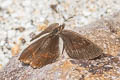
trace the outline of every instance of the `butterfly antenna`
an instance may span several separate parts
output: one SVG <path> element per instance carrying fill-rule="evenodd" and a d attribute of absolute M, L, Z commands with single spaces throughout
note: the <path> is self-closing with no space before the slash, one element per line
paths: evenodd
<path fill-rule="evenodd" d="M 64 22 L 63 25 L 66 21 L 67 23 L 70 19 L 75 18 L 73 17 L 77 15 L 73 15 L 69 17 L 66 19 L 64 15 L 58 10 L 57 9 L 57 5 L 60 5 L 62 3 L 58 0 L 57 0 L 57 4 L 54 4 L 50 5 L 51 9 L 55 12 L 61 16 L 62 16 L 63 20 L 64 18 Z"/>
<path fill-rule="evenodd" d="M 62 16 L 64 20 L 64 22 L 66 22 L 73 18 L 74 18 L 75 15 L 71 16 L 66 19 L 65 18 L 63 15 Z"/>

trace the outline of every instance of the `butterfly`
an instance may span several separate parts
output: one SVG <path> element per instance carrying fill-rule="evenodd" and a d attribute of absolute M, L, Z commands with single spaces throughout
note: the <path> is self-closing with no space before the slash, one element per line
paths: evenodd
<path fill-rule="evenodd" d="M 99 46 L 95 44 L 91 41 L 88 39 L 84 37 L 78 33 L 71 30 L 64 30 L 65 24 L 59 25 L 58 23 L 54 23 L 48 26 L 50 27 L 47 28 L 39 34 L 35 36 L 35 37 L 31 39 L 31 41 L 35 41 L 27 47 L 21 54 L 19 58 L 20 61 L 26 64 L 29 64 L 31 67 L 36 68 L 40 68 L 48 64 L 50 64 L 56 61 L 56 60 L 59 56 L 60 52 L 59 45 L 59 39 L 61 38 L 63 41 L 63 48 L 62 53 L 65 50 L 68 55 L 70 58 L 79 60 L 80 59 L 86 60 L 93 59 L 101 55 L 103 51 Z"/>

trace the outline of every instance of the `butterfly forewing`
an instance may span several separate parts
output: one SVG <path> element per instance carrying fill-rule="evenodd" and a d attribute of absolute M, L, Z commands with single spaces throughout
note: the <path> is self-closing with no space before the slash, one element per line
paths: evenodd
<path fill-rule="evenodd" d="M 63 40 L 65 48 L 66 51 L 69 56 L 70 57 L 76 59 L 93 59 L 101 55 L 102 53 L 102 49 L 100 48 L 95 44 L 89 40 L 85 38 L 79 34 L 70 30 L 63 30 L 61 34 L 60 35 Z"/>
<path fill-rule="evenodd" d="M 32 41 L 41 36 L 47 33 L 49 33 L 59 26 L 59 24 L 57 23 L 53 23 L 55 24 L 52 24 L 39 34 L 32 38 L 30 41 Z"/>
<path fill-rule="evenodd" d="M 38 68 L 46 65 L 50 63 L 54 62 L 59 55 L 59 46 L 58 45 L 59 41 L 59 37 L 58 36 L 54 36 L 49 35 L 45 36 L 41 38 L 32 44 L 27 48 L 24 50 L 19 59 L 23 62 L 26 63 L 27 59 L 29 63 L 27 64 L 29 64 L 34 68 Z"/>

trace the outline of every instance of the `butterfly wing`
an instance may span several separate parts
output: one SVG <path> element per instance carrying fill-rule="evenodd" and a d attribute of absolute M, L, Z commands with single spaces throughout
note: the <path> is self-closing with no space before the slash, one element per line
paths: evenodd
<path fill-rule="evenodd" d="M 60 25 L 58 23 L 54 23 L 52 24 L 39 34 L 32 38 L 30 41 L 32 41 L 41 36 L 52 31 Z"/>
<path fill-rule="evenodd" d="M 33 68 L 35 68 L 42 67 L 55 61 L 59 56 L 59 43 L 58 45 L 59 41 L 59 37 L 57 36 L 49 38 L 44 42 L 44 44 L 42 46 L 37 52 L 33 53 L 33 59 L 30 64 Z"/>
<path fill-rule="evenodd" d="M 38 40 L 35 42 L 29 45 L 21 54 L 19 58 L 20 61 L 25 63 L 28 64 L 31 62 L 33 54 L 32 56 L 32 54 L 38 49 L 41 44 L 41 41 L 45 39 L 44 38 L 40 38 L 42 39 Z"/>
<path fill-rule="evenodd" d="M 65 50 L 67 53 L 69 57 L 76 59 L 93 59 L 101 55 L 103 51 L 102 50 L 101 48 L 100 48 L 95 44 L 89 40 L 85 38 L 79 34 L 70 30 L 63 30 L 61 34 L 60 35 L 63 40 L 65 48 Z"/>
<path fill-rule="evenodd" d="M 58 45 L 59 41 L 59 37 L 57 36 L 52 36 L 49 35 L 45 36 L 41 38 L 37 41 L 30 45 L 29 47 L 24 50 L 19 59 L 21 60 L 19 61 L 23 61 L 22 62 L 30 64 L 30 66 L 34 67 L 32 68 L 37 68 L 42 67 L 55 61 L 57 57 L 58 59 L 59 55 L 59 47 Z"/>

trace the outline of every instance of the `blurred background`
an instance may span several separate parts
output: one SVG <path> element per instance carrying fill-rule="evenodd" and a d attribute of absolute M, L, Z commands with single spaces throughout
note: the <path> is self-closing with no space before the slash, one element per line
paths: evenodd
<path fill-rule="evenodd" d="M 45 29 L 49 24 L 58 22 L 59 23 L 63 23 L 65 19 L 69 19 L 67 18 L 72 17 L 67 23 L 66 21 L 66 26 L 69 30 L 70 29 L 77 27 L 81 27 L 97 20 L 115 13 L 116 12 L 120 11 L 120 0 L 0 0 L 0 68 L 4 66 L 8 63 L 9 59 L 20 54 L 25 47 L 30 43 L 30 39 L 36 34 Z"/>

